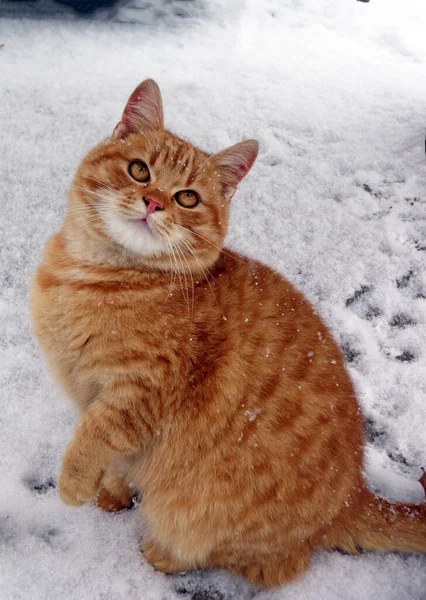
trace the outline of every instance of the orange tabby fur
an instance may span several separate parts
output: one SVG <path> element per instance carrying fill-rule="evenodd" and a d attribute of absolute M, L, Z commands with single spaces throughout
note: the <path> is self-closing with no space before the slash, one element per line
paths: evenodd
<path fill-rule="evenodd" d="M 31 304 L 35 333 L 57 378 L 81 411 L 80 420 L 64 457 L 59 482 L 60 498 L 76 506 L 97 496 L 98 506 L 110 511 L 128 506 L 135 491 L 142 492 L 141 511 L 150 533 L 140 546 L 146 558 L 159 570 L 170 572 L 209 567 L 226 568 L 266 587 L 284 583 L 306 570 L 313 548 L 324 548 L 426 551 L 426 506 L 389 504 L 368 492 L 363 482 L 362 417 L 338 347 L 310 304 L 286 279 L 259 263 L 221 248 L 226 232 L 230 197 L 255 160 L 258 145 L 249 140 L 211 157 L 163 129 L 161 98 L 156 83 L 147 80 L 135 90 L 112 137 L 93 149 L 81 163 L 70 191 L 68 211 L 63 228 L 49 240 L 32 286 Z M 149 215 L 140 235 L 169 240 L 166 250 L 135 251 L 139 230 L 117 234 L 116 222 L 145 215 L 143 196 L 154 199 L 162 209 Z M 129 162 L 139 159 L 147 163 L 151 178 L 146 185 L 133 180 L 127 170 Z M 172 198 L 178 190 L 194 189 L 202 201 L 194 208 L 182 208 Z"/>

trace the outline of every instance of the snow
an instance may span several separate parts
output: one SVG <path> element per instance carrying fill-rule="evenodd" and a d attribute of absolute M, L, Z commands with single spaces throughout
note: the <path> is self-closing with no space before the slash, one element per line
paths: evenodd
<path fill-rule="evenodd" d="M 0 22 L 1 234 L 0 363 L 1 432 L 0 551 L 0 600 L 96 599 L 117 600 L 122 598 L 231 600 L 355 599 L 394 600 L 425 599 L 426 559 L 420 556 L 315 554 L 311 571 L 301 581 L 273 591 L 259 591 L 223 572 L 190 573 L 175 578 L 156 573 L 139 557 L 138 542 L 143 528 L 134 511 L 109 516 L 88 505 L 75 510 L 60 503 L 55 486 L 61 455 L 72 431 L 75 413 L 49 375 L 31 334 L 27 305 L 28 281 L 40 259 L 44 241 L 62 223 L 67 189 L 79 160 L 92 145 L 112 131 L 132 90 L 144 77 L 154 77 L 162 89 L 167 127 L 211 152 L 248 137 L 256 137 L 262 149 L 251 173 L 234 198 L 228 245 L 276 267 L 306 293 L 332 329 L 345 354 L 367 422 L 366 474 L 372 488 L 393 499 L 421 501 L 420 466 L 426 466 L 426 179 L 424 147 L 426 116 L 426 10 L 423 0 L 373 0 L 369 3 L 334 0 L 211 0 L 207 2 L 175 2 L 187 16 L 141 17 L 118 11 L 117 20 L 140 19 L 139 25 L 98 21 L 33 21 L 4 19 Z"/>

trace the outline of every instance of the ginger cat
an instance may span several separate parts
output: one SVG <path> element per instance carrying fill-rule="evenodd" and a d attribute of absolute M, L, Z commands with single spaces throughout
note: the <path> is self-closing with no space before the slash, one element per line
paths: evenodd
<path fill-rule="evenodd" d="M 277 273 L 259 263 L 222 248 L 232 195 L 255 161 L 259 144 L 251 139 L 211 156 L 165 130 L 159 86 L 147 79 L 133 93 L 113 134 L 88 153 L 82 162 L 71 187 L 67 215 L 62 229 L 47 242 L 43 261 L 32 284 L 31 306 L 35 332 L 55 375 L 80 410 L 80 421 L 64 455 L 58 489 L 63 502 L 77 506 L 96 497 L 98 506 L 110 511 L 128 506 L 135 492 L 141 492 L 141 511 L 149 533 L 140 546 L 146 559 L 158 570 L 171 573 L 196 568 L 225 568 L 265 587 L 286 583 L 307 569 L 313 548 L 338 548 L 355 553 L 359 549 L 426 552 L 426 505 L 391 504 L 374 496 L 366 488 L 362 477 L 363 453 L 362 417 L 338 347 L 308 301 Z"/>

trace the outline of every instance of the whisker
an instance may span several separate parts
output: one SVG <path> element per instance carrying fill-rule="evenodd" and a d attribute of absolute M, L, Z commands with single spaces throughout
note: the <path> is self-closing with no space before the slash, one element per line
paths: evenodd
<path fill-rule="evenodd" d="M 194 249 L 187 240 L 181 239 L 181 240 L 187 247 L 192 255 L 198 262 L 201 268 L 203 274 L 209 286 L 211 292 L 214 298 L 216 303 L 218 304 L 218 302 L 215 294 L 209 279 L 208 275 L 210 275 L 214 280 L 216 283 L 216 280 L 207 267 L 204 265 Z M 206 270 L 206 268 L 208 273 L 207 275 Z"/>
<path fill-rule="evenodd" d="M 98 215 L 93 215 L 93 216 L 89 218 L 85 217 L 79 217 L 74 219 L 74 222 L 78 224 L 81 223 L 92 223 L 97 221 L 101 219 L 102 218 L 100 214 L 96 214 Z"/>
<path fill-rule="evenodd" d="M 175 252 L 170 242 L 169 243 L 170 249 L 171 249 L 174 267 L 173 286 L 178 276 L 178 267 Z"/>
<path fill-rule="evenodd" d="M 97 210 L 98 209 L 107 208 L 111 205 L 105 203 L 105 204 L 90 205 L 78 206 L 72 207 L 67 209 L 67 213 L 69 214 L 86 213 L 92 212 Z"/>
<path fill-rule="evenodd" d="M 195 249 L 188 240 L 183 239 L 179 240 L 184 243 L 193 257 L 197 259 L 198 261 L 208 273 L 215 282 L 217 283 L 217 281 L 209 269 L 201 260 L 198 254 Z"/>
<path fill-rule="evenodd" d="M 91 223 L 100 220 L 104 217 L 106 212 L 110 207 L 110 205 L 98 205 L 92 214 L 88 214 L 84 212 L 79 212 L 70 215 L 73 217 L 74 222 L 79 223 Z"/>
<path fill-rule="evenodd" d="M 174 266 L 172 262 L 172 257 L 174 260 L 174 254 L 173 249 L 169 241 L 169 237 L 166 233 L 165 235 L 165 240 L 167 245 L 169 249 L 169 251 L 168 255 L 170 264 L 171 272 L 171 280 L 169 292 L 169 293 L 166 300 L 166 303 L 168 299 L 172 294 L 172 288 L 173 288 L 176 277 L 176 272 Z"/>
<path fill-rule="evenodd" d="M 191 315 L 193 316 L 194 312 L 195 298 L 195 292 L 194 281 L 191 269 L 187 259 L 184 254 L 178 243 L 176 244 L 178 252 L 180 253 L 188 268 L 188 271 L 191 278 L 192 288 L 192 310 Z M 188 309 L 189 307 L 189 292 L 188 294 Z M 186 280 L 186 273 L 185 275 L 185 282 Z"/>
<path fill-rule="evenodd" d="M 180 263 L 182 270 L 182 274 L 184 278 L 185 282 L 185 292 L 186 290 L 185 299 L 187 304 L 188 310 L 189 312 L 189 295 L 188 286 L 185 268 L 184 264 L 183 264 L 181 256 L 182 254 L 179 248 L 176 243 L 171 238 L 171 242 L 177 252 L 177 257 Z"/>
<path fill-rule="evenodd" d="M 177 257 L 174 251 L 175 250 L 173 241 L 170 237 L 170 242 L 172 246 L 177 268 L 177 272 L 179 279 L 180 285 L 182 292 L 183 297 L 185 298 L 185 294 L 184 290 L 183 285 L 181 274 L 179 270 L 177 261 Z"/>
<path fill-rule="evenodd" d="M 156 230 L 162 234 L 168 246 L 170 252 L 169 255 L 173 260 L 173 265 L 172 269 L 173 279 L 171 282 L 171 289 L 174 285 L 177 277 L 179 277 L 180 286 L 182 291 L 183 296 L 185 297 L 182 279 L 180 272 L 176 254 L 174 246 L 172 239 L 168 233 L 163 225 L 156 223 Z"/>
<path fill-rule="evenodd" d="M 198 237 L 215 248 L 231 258 L 239 262 L 246 262 L 242 259 L 240 259 L 227 252 L 223 247 L 220 247 L 215 244 L 210 240 L 206 238 L 197 232 L 194 231 L 177 223 L 174 224 L 177 225 L 177 226 Z"/>
<path fill-rule="evenodd" d="M 74 185 L 73 187 L 89 194 L 91 194 L 96 197 L 98 197 L 105 201 L 109 200 L 108 196 L 99 192 L 92 190 L 88 188 L 82 187 L 75 184 Z M 114 191 L 117 196 L 121 196 L 120 192 L 114 190 Z"/>
<path fill-rule="evenodd" d="M 102 181 L 98 179 L 88 176 L 84 176 L 84 178 L 92 181 L 99 184 L 99 185 L 117 193 L 119 193 L 116 189 Z"/>

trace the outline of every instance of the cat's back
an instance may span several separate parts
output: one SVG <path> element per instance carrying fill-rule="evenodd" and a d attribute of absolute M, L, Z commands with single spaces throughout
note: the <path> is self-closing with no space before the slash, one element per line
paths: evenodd
<path fill-rule="evenodd" d="M 321 364 L 332 376 L 333 366 L 337 365 L 335 370 L 344 371 L 341 353 L 328 329 L 308 299 L 280 274 L 262 263 L 227 250 L 221 257 L 214 273 L 224 328 L 230 344 L 237 350 L 239 355 L 244 355 L 252 371 L 258 369 L 264 380 L 266 374 L 288 379 L 307 380 L 312 375 L 321 373 Z"/>
<path fill-rule="evenodd" d="M 336 429 L 335 445 L 343 421 L 351 422 L 355 440 L 361 441 L 360 431 L 361 417 L 351 381 L 344 365 L 343 356 L 328 328 L 308 299 L 280 274 L 261 263 L 231 253 L 223 257 L 224 265 L 222 278 L 226 276 L 221 305 L 227 325 L 228 355 L 220 375 L 228 381 L 228 387 L 246 408 L 250 429 L 251 417 L 265 409 L 278 423 L 278 431 L 289 431 L 295 423 L 312 422 L 315 427 L 325 422 L 330 423 L 329 430 Z"/>

